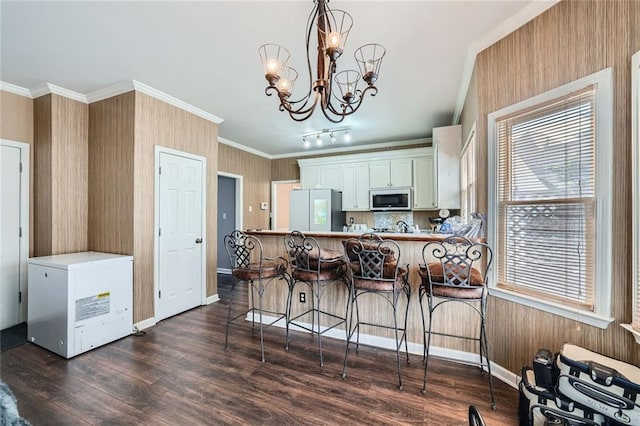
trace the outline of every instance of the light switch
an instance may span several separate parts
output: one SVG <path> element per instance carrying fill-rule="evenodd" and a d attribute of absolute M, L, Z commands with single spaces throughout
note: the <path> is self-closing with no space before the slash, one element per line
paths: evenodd
<path fill-rule="evenodd" d="M 252 206 L 249 206 L 248 209 L 249 212 L 252 212 Z"/>

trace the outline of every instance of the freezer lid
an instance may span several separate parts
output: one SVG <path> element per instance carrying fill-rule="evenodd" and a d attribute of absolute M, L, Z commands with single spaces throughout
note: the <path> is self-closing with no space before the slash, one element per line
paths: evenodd
<path fill-rule="evenodd" d="M 109 253 L 87 251 L 89 252 L 82 252 L 48 256 L 29 258 L 28 263 L 33 265 L 37 265 L 50 267 L 67 270 L 79 267 L 85 267 L 99 261 L 101 264 L 128 261 L 132 261 L 134 256 Z"/>

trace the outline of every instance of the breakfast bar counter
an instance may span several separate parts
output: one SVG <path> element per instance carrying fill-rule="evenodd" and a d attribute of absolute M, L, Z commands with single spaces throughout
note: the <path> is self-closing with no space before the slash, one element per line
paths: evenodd
<path fill-rule="evenodd" d="M 423 335 L 423 327 L 418 296 L 418 291 L 421 281 L 417 265 L 423 264 L 422 249 L 429 241 L 440 241 L 451 235 L 427 233 L 392 233 L 386 232 L 377 234 L 384 239 L 392 239 L 397 242 L 400 248 L 399 260 L 401 265 L 409 265 L 409 282 L 412 290 L 408 316 L 408 333 L 409 351 L 422 355 Z M 442 311 L 434 321 L 434 330 L 473 335 L 477 334 L 480 324 L 470 306 L 457 306 L 450 304 L 441 307 Z M 259 238 L 262 243 L 266 256 L 281 256 L 288 259 L 284 244 L 284 236 L 291 231 L 265 230 L 254 229 L 245 231 Z M 358 238 L 364 232 L 304 232 L 305 236 L 314 237 L 322 248 L 343 252 L 343 241 L 352 238 Z M 393 318 L 388 305 L 378 297 L 359 299 L 359 306 L 362 313 L 373 316 L 378 320 L 387 320 L 392 324 Z M 361 343 L 388 348 L 393 347 L 393 331 L 366 327 L 361 330 Z M 323 303 L 336 312 L 344 312 L 349 294 L 343 286 L 330 286 L 323 295 Z M 434 335 L 432 343 L 436 346 L 448 349 L 473 353 L 477 353 L 477 349 L 472 342 Z M 274 286 L 263 298 L 263 309 L 280 310 L 286 303 L 287 295 L 285 286 Z M 299 301 L 299 292 L 308 291 L 308 286 L 297 285 L 293 293 L 292 312 L 293 316 L 306 310 L 307 306 Z M 333 329 L 328 336 L 345 339 L 345 329 Z M 311 300 L 307 295 L 307 303 Z"/>

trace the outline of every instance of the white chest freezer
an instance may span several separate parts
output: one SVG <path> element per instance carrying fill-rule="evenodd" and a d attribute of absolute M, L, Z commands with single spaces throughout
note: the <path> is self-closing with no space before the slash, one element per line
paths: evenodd
<path fill-rule="evenodd" d="M 70 358 L 94 348 L 126 336 L 132 333 L 133 325 L 132 307 L 133 299 L 133 257 L 108 253 L 92 252 L 80 252 L 67 254 L 30 258 L 28 262 L 28 340 L 66 358 Z"/>

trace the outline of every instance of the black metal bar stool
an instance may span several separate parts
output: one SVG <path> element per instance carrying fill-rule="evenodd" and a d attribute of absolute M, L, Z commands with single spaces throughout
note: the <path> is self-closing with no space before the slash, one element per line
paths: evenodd
<path fill-rule="evenodd" d="M 342 324 L 346 324 L 348 308 L 348 303 L 344 302 L 346 306 L 344 315 L 340 315 L 334 312 L 328 312 L 322 304 L 323 294 L 327 287 L 340 282 L 348 292 L 348 282 L 346 278 L 346 263 L 341 252 L 322 248 L 314 237 L 308 237 L 298 231 L 293 231 L 284 237 L 285 250 L 288 254 L 292 278 L 288 300 L 287 343 L 285 348 L 289 348 L 289 332 L 290 324 L 317 334 L 320 362 L 323 367 L 322 344 L 321 335 Z M 312 293 L 311 308 L 291 318 L 291 306 L 293 302 L 293 293 L 296 283 L 303 283 L 307 285 Z M 311 315 L 311 324 L 301 322 L 300 318 Z M 327 325 L 321 327 L 321 317 L 326 318 Z"/>
<path fill-rule="evenodd" d="M 258 315 L 258 323 L 260 334 L 261 360 L 265 361 L 264 351 L 263 320 L 263 313 L 275 315 L 275 319 L 265 326 L 269 326 L 282 319 L 287 319 L 286 307 L 284 312 L 278 312 L 263 310 L 262 299 L 266 288 L 273 282 L 277 280 L 283 280 L 290 286 L 290 278 L 287 271 L 288 261 L 281 257 L 264 257 L 262 244 L 258 238 L 235 229 L 231 234 L 224 236 L 225 247 L 229 256 L 232 269 L 232 283 L 225 337 L 225 351 L 228 345 L 229 325 L 251 328 L 254 332 L 256 328 L 256 311 Z M 239 282 L 248 282 L 250 291 L 250 304 L 249 308 L 232 316 L 233 292 Z M 251 324 L 247 326 L 245 319 L 250 313 L 251 319 Z M 257 308 L 255 297 L 257 292 Z M 289 297 L 291 292 L 287 291 Z"/>
<path fill-rule="evenodd" d="M 398 381 L 398 388 L 402 391 L 402 381 L 400 363 L 400 350 L 404 340 L 407 363 L 409 363 L 408 346 L 406 337 L 408 309 L 411 295 L 411 290 L 408 280 L 409 265 L 401 266 L 400 259 L 400 247 L 395 241 L 381 238 L 375 234 L 365 234 L 359 238 L 353 238 L 343 242 L 346 257 L 349 261 L 351 280 L 350 297 L 351 307 L 342 377 L 346 379 L 346 371 L 349 348 L 354 332 L 356 336 L 356 353 L 359 349 L 359 334 L 361 325 L 379 327 L 394 330 Z M 358 299 L 366 294 L 373 294 L 382 297 L 392 309 L 393 325 L 385 324 L 380 319 L 373 322 L 366 322 L 361 320 L 361 314 L 358 307 Z M 399 299 L 403 293 L 406 298 L 406 305 L 402 318 L 398 318 Z M 353 318 L 354 310 L 356 315 L 355 324 Z M 380 311 L 374 314 L 381 315 Z"/>
<path fill-rule="evenodd" d="M 424 376 L 422 393 L 426 395 L 426 386 L 431 336 L 437 335 L 477 341 L 480 359 L 477 364 L 483 373 L 483 367 L 488 370 L 492 409 L 496 407 L 494 395 L 488 341 L 486 333 L 486 314 L 488 290 L 487 283 L 487 274 L 492 262 L 492 252 L 489 246 L 483 243 L 475 242 L 460 236 L 453 236 L 443 240 L 430 242 L 423 247 L 422 256 L 424 263 L 419 266 L 419 272 L 422 280 L 419 292 L 419 298 L 422 317 L 424 337 Z M 433 331 L 433 322 L 434 312 L 441 306 L 450 302 L 463 303 L 471 307 L 480 317 L 480 327 L 478 336 L 467 336 Z M 423 300 L 426 296 L 429 320 L 428 330 L 426 326 Z"/>

